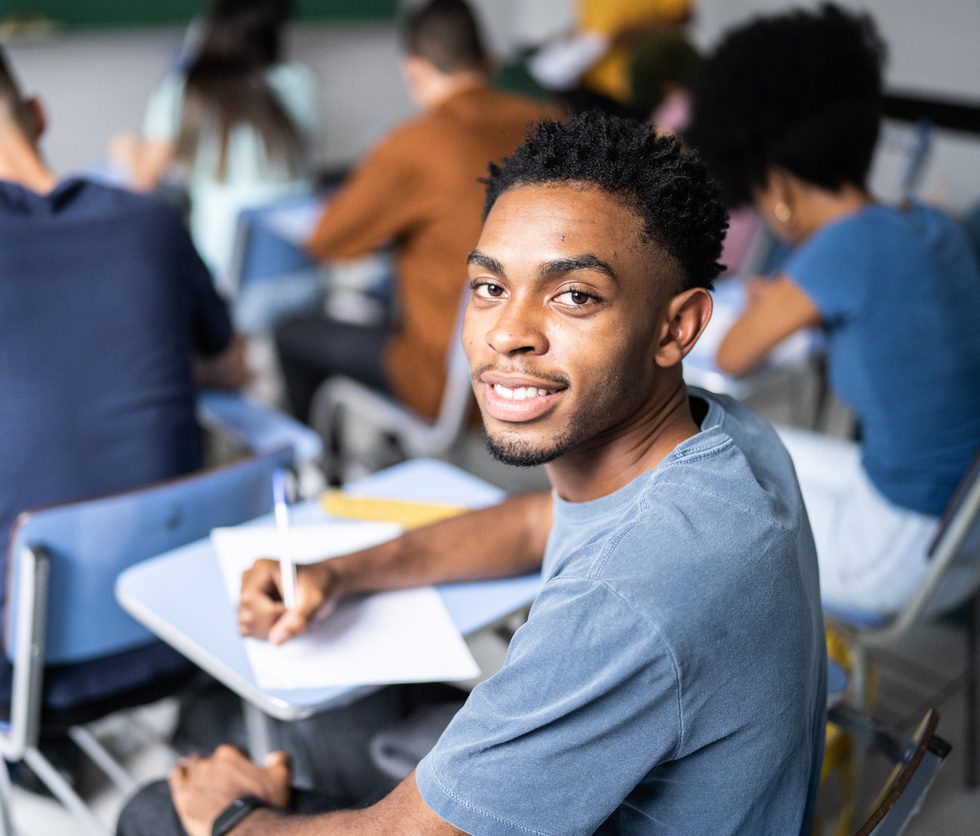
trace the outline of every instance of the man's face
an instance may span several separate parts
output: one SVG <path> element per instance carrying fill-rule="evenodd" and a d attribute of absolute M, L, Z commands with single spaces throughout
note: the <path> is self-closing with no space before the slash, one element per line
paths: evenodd
<path fill-rule="evenodd" d="M 479 242 L 469 260 L 469 278 L 473 289 L 464 321 L 463 338 L 490 449 L 501 461 L 522 465 L 542 464 L 573 450 L 604 445 L 629 425 L 650 401 L 657 374 L 656 352 L 666 306 L 679 283 L 673 261 L 655 245 L 644 239 L 642 218 L 620 200 L 597 188 L 557 185 L 511 187 L 496 201 L 485 223 Z"/>

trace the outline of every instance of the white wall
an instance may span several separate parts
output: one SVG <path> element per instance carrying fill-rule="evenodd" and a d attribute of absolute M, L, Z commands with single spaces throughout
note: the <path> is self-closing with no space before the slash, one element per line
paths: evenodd
<path fill-rule="evenodd" d="M 49 130 L 43 147 L 52 165 L 61 172 L 76 171 L 101 161 L 109 138 L 119 130 L 139 130 L 148 93 L 167 70 L 179 50 L 184 31 L 178 27 L 141 30 L 79 33 L 42 41 L 7 44 L 10 57 L 27 92 L 39 92 L 49 111 Z M 304 26 L 289 33 L 290 53 L 313 67 L 321 82 L 325 132 L 321 155 L 325 164 L 348 163 L 388 126 L 413 111 L 402 87 L 395 32 L 391 26 Z"/>
<path fill-rule="evenodd" d="M 43 95 L 51 114 L 51 127 L 45 146 L 49 159 L 60 172 L 87 167 L 101 160 L 107 141 L 116 131 L 138 129 L 148 93 L 178 51 L 183 30 L 176 27 L 99 33 L 74 33 L 42 41 L 8 43 L 7 48 L 26 87 Z M 355 160 L 386 127 L 413 111 L 400 82 L 396 33 L 392 25 L 303 25 L 290 32 L 291 54 L 312 65 L 322 81 L 326 136 L 321 151 L 324 164 L 345 164 Z M 980 103 L 980 2 L 975 0 L 842 0 L 843 4 L 872 12 L 891 50 L 886 81 L 896 90 Z M 474 0 L 497 54 L 559 33 L 573 24 L 575 0 Z M 980 195 L 980 144 L 975 138 L 942 133 L 926 173 L 923 192 L 959 209 Z M 710 46 L 724 28 L 751 15 L 795 5 L 815 5 L 818 0 L 698 0 L 693 34 L 700 45 Z"/>

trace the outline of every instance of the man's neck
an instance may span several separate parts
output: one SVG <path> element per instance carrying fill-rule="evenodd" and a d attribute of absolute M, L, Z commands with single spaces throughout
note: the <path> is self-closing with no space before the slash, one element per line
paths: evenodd
<path fill-rule="evenodd" d="M 425 88 L 418 93 L 420 104 L 429 111 L 437 108 L 450 99 L 463 92 L 482 88 L 487 86 L 488 82 L 486 74 L 482 72 L 469 71 L 439 76 L 428 79 Z"/>
<path fill-rule="evenodd" d="M 35 147 L 17 130 L 9 124 L 0 124 L 0 179 L 15 183 L 39 194 L 46 194 L 56 187 L 59 178 L 46 165 Z"/>
<path fill-rule="evenodd" d="M 802 238 L 806 238 L 827 224 L 858 212 L 873 202 L 871 195 L 864 189 L 847 183 L 835 192 L 810 185 L 805 183 L 800 190 L 800 198 L 797 204 L 800 215 L 799 222 Z"/>
<path fill-rule="evenodd" d="M 560 497 L 570 502 L 585 502 L 613 493 L 644 473 L 653 469 L 683 441 L 700 431 L 692 415 L 686 386 L 679 374 L 667 391 L 654 397 L 622 426 L 614 428 L 581 448 L 569 452 L 545 466 L 551 485 Z"/>

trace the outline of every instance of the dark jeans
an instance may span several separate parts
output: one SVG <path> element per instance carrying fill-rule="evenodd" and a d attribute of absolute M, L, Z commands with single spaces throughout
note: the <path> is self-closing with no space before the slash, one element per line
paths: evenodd
<path fill-rule="evenodd" d="M 279 361 L 283 373 L 290 410 L 296 418 L 305 422 L 309 421 L 312 400 L 318 385 L 328 378 L 337 375 L 348 376 L 384 393 L 389 390 L 383 359 L 385 345 L 390 332 L 386 325 L 358 325 L 330 320 L 323 316 L 307 314 L 286 320 L 276 329 L 275 338 Z"/>
<path fill-rule="evenodd" d="M 116 833 L 120 836 L 188 836 L 180 822 L 173 805 L 169 787 L 166 781 L 160 780 L 144 786 L 127 803 L 118 820 Z M 294 788 L 288 811 L 297 814 L 314 814 L 363 806 L 360 800 Z"/>
<path fill-rule="evenodd" d="M 289 811 L 297 813 L 312 813 L 365 806 L 384 797 L 398 781 L 383 773 L 372 760 L 369 749 L 372 738 L 381 730 L 424 709 L 443 704 L 458 706 L 465 694 L 453 686 L 437 684 L 387 686 L 351 704 L 304 720 L 281 724 L 282 747 L 292 758 L 293 780 L 305 789 L 295 789 Z M 184 833 L 174 810 L 166 781 L 158 781 L 144 787 L 128 801 L 119 818 L 117 833 L 126 836 L 170 836 Z M 316 787 L 315 792 L 304 787 Z"/>

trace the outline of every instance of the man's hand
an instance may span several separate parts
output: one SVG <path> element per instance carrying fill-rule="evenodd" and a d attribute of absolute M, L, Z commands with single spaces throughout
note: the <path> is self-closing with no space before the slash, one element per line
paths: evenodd
<path fill-rule="evenodd" d="M 264 767 L 258 766 L 233 746 L 222 745 L 210 757 L 190 756 L 174 767 L 169 776 L 169 783 L 175 807 L 184 827 L 191 836 L 209 836 L 215 819 L 234 800 L 245 795 L 253 795 L 266 801 L 272 806 L 282 808 L 288 804 L 290 791 L 290 769 L 287 756 L 282 752 L 275 752 L 267 756 Z"/>
<path fill-rule="evenodd" d="M 283 603 L 279 560 L 262 558 L 243 574 L 239 610 L 239 630 L 242 635 L 268 639 L 275 644 L 280 644 L 306 630 L 310 623 L 325 618 L 335 607 L 340 594 L 335 575 L 327 561 L 319 564 L 297 566 L 296 605 L 295 610 L 287 610 Z"/>
<path fill-rule="evenodd" d="M 236 335 L 226 349 L 220 354 L 210 357 L 196 357 L 194 363 L 195 380 L 200 387 L 230 390 L 238 390 L 248 383 L 251 375 L 247 364 L 246 355 L 247 343 L 241 335 Z"/>

